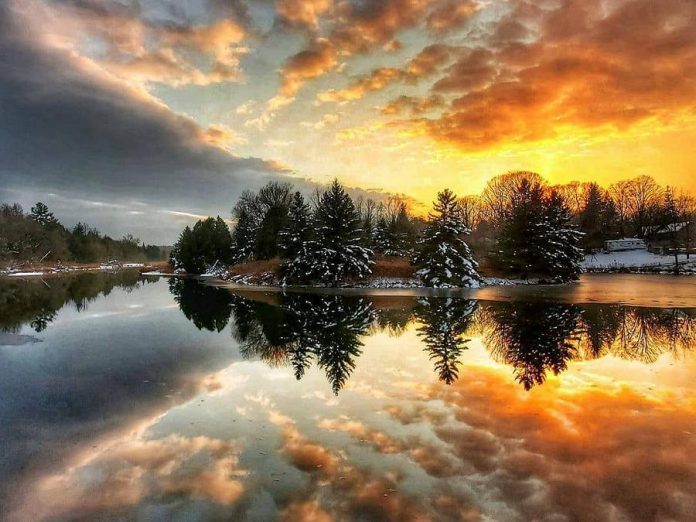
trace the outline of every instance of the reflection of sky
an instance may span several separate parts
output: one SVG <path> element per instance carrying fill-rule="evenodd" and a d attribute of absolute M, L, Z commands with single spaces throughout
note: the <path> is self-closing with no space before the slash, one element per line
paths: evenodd
<path fill-rule="evenodd" d="M 413 324 L 399 338 L 380 333 L 368 337 L 354 372 L 339 396 L 334 396 L 322 370 L 312 366 L 301 381 L 294 380 L 291 368 L 271 367 L 260 361 L 236 361 L 228 329 L 219 334 L 201 334 L 174 309 L 163 284 L 124 297 L 119 291 L 93 304 L 88 313 L 131 310 L 92 321 L 90 332 L 70 314 L 61 315 L 55 327 L 40 335 L 45 341 L 13 352 L 5 346 L 2 352 L 27 386 L 45 382 L 38 372 L 70 375 L 63 387 L 74 391 L 76 400 L 103 387 L 108 396 L 93 401 L 99 412 L 72 419 L 71 433 L 83 433 L 71 450 L 63 439 L 56 448 L 65 456 L 37 475 L 16 515 L 17 519 L 64 518 L 93 518 L 101 514 L 153 520 L 194 519 L 313 520 L 360 519 L 549 520 L 662 519 L 687 520 L 696 507 L 693 485 L 696 478 L 696 402 L 694 398 L 696 363 L 692 355 L 677 361 L 666 354 L 650 365 L 607 357 L 587 362 L 571 362 L 567 371 L 526 392 L 514 379 L 511 367 L 492 362 L 480 339 L 475 337 L 462 357 L 459 380 L 449 387 L 439 382 Z M 134 385 L 145 379 L 147 374 L 166 383 L 166 392 Z M 127 320 L 126 313 L 143 314 L 143 308 L 125 308 L 139 302 L 152 313 Z M 45 423 L 52 434 L 70 424 L 64 418 L 61 426 Z M 106 336 L 121 341 L 104 351 Z M 91 373 L 96 380 L 82 382 Z"/>

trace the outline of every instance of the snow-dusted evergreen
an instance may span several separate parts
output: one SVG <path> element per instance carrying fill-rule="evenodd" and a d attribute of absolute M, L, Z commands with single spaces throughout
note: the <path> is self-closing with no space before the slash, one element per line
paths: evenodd
<path fill-rule="evenodd" d="M 552 192 L 545 201 L 544 223 L 546 227 L 546 238 L 547 246 L 544 250 L 548 271 L 555 277 L 565 280 L 577 279 L 580 273 L 580 263 L 584 258 L 583 252 L 578 246 L 583 234 L 571 225 L 571 214 L 562 197 L 556 192 Z"/>
<path fill-rule="evenodd" d="M 470 249 L 462 237 L 469 233 L 469 229 L 465 226 L 458 208 L 456 197 L 450 190 L 446 189 L 439 193 L 434 204 L 434 210 L 429 216 L 429 221 L 418 244 L 418 249 L 414 261 L 419 268 L 416 273 L 428 286 L 439 287 L 477 287 L 481 279 L 477 271 L 478 263 L 474 260 Z"/>
<path fill-rule="evenodd" d="M 287 226 L 280 231 L 280 248 L 283 255 L 287 258 L 295 258 L 302 250 L 302 246 L 310 239 L 312 234 L 311 223 L 311 215 L 309 205 L 305 203 L 304 199 L 300 192 L 295 192 L 288 211 Z"/>
<path fill-rule="evenodd" d="M 518 274 L 525 278 L 530 275 L 547 276 L 561 280 L 576 279 L 580 271 L 580 262 L 583 256 L 578 244 L 582 234 L 574 229 L 570 224 L 570 213 L 561 196 L 555 192 L 551 192 L 548 196 L 544 196 L 544 188 L 540 183 L 524 180 L 520 185 L 517 200 L 498 238 L 498 249 L 495 256 L 495 260 L 500 268 L 514 274 Z"/>
<path fill-rule="evenodd" d="M 251 260 L 254 253 L 255 242 L 256 238 L 256 226 L 252 216 L 247 210 L 242 208 L 236 214 L 237 221 L 232 233 L 232 257 L 234 263 L 239 263 Z"/>
<path fill-rule="evenodd" d="M 285 275 L 288 282 L 307 283 L 318 283 L 335 286 L 349 278 L 363 278 L 371 274 L 373 250 L 361 246 L 361 234 L 360 221 L 354 203 L 336 179 L 329 189 L 321 195 L 314 216 L 315 238 L 304 242 L 297 255 L 284 264 Z"/>

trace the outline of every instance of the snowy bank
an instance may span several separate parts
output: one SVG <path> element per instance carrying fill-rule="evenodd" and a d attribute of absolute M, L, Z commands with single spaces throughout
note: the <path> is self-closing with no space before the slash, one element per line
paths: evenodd
<path fill-rule="evenodd" d="M 674 255 L 658 255 L 645 250 L 629 251 L 592 254 L 586 255 L 580 266 L 586 272 L 629 272 L 672 273 L 674 268 Z M 686 255 L 680 253 L 679 258 L 680 271 L 686 274 L 696 273 L 696 256 L 687 261 Z"/>

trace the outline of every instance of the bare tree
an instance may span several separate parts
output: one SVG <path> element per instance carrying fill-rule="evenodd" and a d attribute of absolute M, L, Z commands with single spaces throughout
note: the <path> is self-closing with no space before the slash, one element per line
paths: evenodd
<path fill-rule="evenodd" d="M 676 210 L 680 221 L 684 223 L 684 238 L 686 253 L 686 259 L 689 260 L 690 256 L 691 245 L 693 240 L 692 235 L 692 231 L 696 214 L 696 198 L 686 192 L 681 191 L 676 197 L 675 200 Z"/>
<path fill-rule="evenodd" d="M 622 180 L 610 185 L 608 191 L 615 208 L 618 221 L 620 235 L 624 238 L 626 231 L 626 225 L 629 215 L 629 188 L 630 184 L 629 180 Z"/>
<path fill-rule="evenodd" d="M 664 191 L 655 181 L 652 177 L 644 175 L 630 180 L 628 186 L 628 204 L 629 212 L 636 225 L 638 233 L 642 235 L 645 227 L 652 223 L 664 196 Z"/>
<path fill-rule="evenodd" d="M 458 204 L 462 219 L 466 227 L 473 231 L 478 226 L 481 221 L 481 201 L 479 197 L 475 195 L 468 195 L 459 199 Z"/>
<path fill-rule="evenodd" d="M 545 182 L 539 174 L 527 171 L 515 171 L 500 175 L 493 178 L 488 182 L 481 195 L 481 206 L 484 216 L 490 222 L 494 229 L 498 228 L 505 222 L 509 215 L 510 210 L 514 207 L 520 192 L 520 187 L 524 183 L 532 184 L 537 183 L 545 187 Z"/>

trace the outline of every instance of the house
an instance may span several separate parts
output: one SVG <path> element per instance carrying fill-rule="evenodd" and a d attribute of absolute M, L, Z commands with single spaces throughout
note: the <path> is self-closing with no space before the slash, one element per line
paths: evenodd
<path fill-rule="evenodd" d="M 647 250 L 647 245 L 642 239 L 636 238 L 620 238 L 622 239 L 610 240 L 606 240 L 604 243 L 604 248 L 606 252 L 613 252 L 637 250 Z"/>
<path fill-rule="evenodd" d="M 643 227 L 643 234 L 647 241 L 649 250 L 654 253 L 659 254 L 665 254 L 672 253 L 676 245 L 679 251 L 684 252 L 688 249 L 693 250 L 693 241 L 696 236 L 695 224 L 693 222 L 685 221 L 672 223 L 665 225 L 659 225 L 647 227 Z"/>

